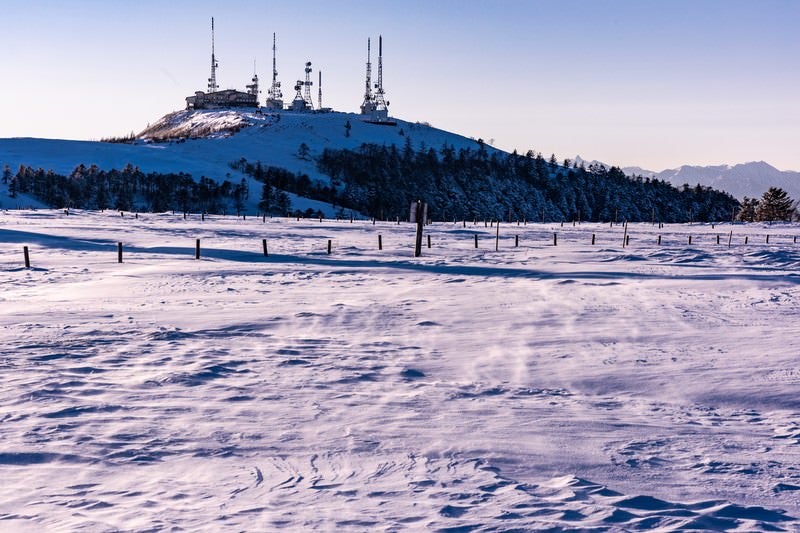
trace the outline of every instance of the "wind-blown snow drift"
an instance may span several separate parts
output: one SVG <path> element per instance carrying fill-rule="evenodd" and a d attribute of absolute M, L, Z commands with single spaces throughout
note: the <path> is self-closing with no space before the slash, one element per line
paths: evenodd
<path fill-rule="evenodd" d="M 61 531 L 158 530 L 489 530 L 792 530 L 800 526 L 800 472 L 795 465 L 800 439 L 798 332 L 800 248 L 794 243 L 797 227 L 736 226 L 728 248 L 726 227 L 629 225 L 630 247 L 621 248 L 623 228 L 602 226 L 502 225 L 498 252 L 494 252 L 494 228 L 441 224 L 429 227 L 433 247 L 413 260 L 409 225 L 222 218 L 186 219 L 181 216 L 40 212 L 0 213 L 0 477 L 0 529 Z M 32 269 L 22 268 L 22 245 L 29 245 Z M 124 242 L 124 264 L 117 263 L 116 242 Z M 194 260 L 195 238 L 201 238 L 202 258 Z M 268 240 L 269 258 L 263 255 L 261 238 Z"/>

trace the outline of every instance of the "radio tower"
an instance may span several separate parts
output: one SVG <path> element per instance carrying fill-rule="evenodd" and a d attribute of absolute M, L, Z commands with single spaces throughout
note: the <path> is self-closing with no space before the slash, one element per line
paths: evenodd
<path fill-rule="evenodd" d="M 276 34 L 273 32 L 273 45 L 272 49 L 273 53 L 273 61 L 272 84 L 268 92 L 267 107 L 274 110 L 282 110 L 283 106 L 282 93 L 280 89 L 281 85 L 277 78 L 278 73 L 276 67 Z"/>
<path fill-rule="evenodd" d="M 384 95 L 384 91 L 382 83 L 382 36 L 379 36 L 379 49 L 378 72 L 378 80 L 375 85 L 376 93 L 375 91 L 374 102 L 375 110 L 379 112 L 388 113 L 388 104 L 385 100 Z"/>
<path fill-rule="evenodd" d="M 366 85 L 365 89 L 364 100 L 361 106 L 361 114 L 371 114 L 375 108 L 375 104 L 372 93 L 371 69 L 370 48 L 370 40 L 368 37 L 368 54 L 366 66 Z"/>
<path fill-rule="evenodd" d="M 318 109 L 322 111 L 322 75 L 321 71 L 322 70 L 318 71 L 319 78 L 318 87 Z"/>
<path fill-rule="evenodd" d="M 216 69 L 218 66 L 215 56 L 214 28 L 214 19 L 212 16 L 212 22 L 211 26 L 212 32 L 212 44 L 211 67 L 211 74 L 208 80 L 208 93 L 215 93 L 218 87 L 216 80 Z"/>
<path fill-rule="evenodd" d="M 310 75 L 312 71 L 311 67 L 312 63 L 310 61 L 305 64 L 305 80 L 304 84 L 305 88 L 304 95 L 304 99 L 309 109 L 313 109 L 313 101 L 311 95 L 311 87 L 313 83 L 310 79 Z"/>
<path fill-rule="evenodd" d="M 256 71 L 256 62 L 254 59 L 254 75 L 252 79 L 250 84 L 246 86 L 248 94 L 254 95 L 257 99 L 260 92 L 259 87 L 259 80 Z"/>

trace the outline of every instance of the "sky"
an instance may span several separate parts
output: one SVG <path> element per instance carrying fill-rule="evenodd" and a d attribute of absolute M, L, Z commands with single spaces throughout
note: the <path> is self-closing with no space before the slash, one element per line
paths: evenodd
<path fill-rule="evenodd" d="M 0 137 L 94 139 L 140 131 L 166 113 L 185 107 L 185 97 L 206 88 L 210 67 L 210 18 L 215 17 L 219 86 L 243 90 L 256 70 L 262 83 L 262 102 L 271 79 L 272 32 L 278 35 L 278 71 L 286 102 L 292 100 L 294 82 L 303 76 L 304 62 L 312 61 L 315 102 L 317 68 L 323 71 L 323 104 L 339 111 L 357 111 L 363 96 L 367 38 L 384 37 L 384 85 L 393 117 L 418 121 L 470 137 L 481 138 L 504 150 L 533 150 L 562 159 L 575 157 L 658 171 L 683 165 L 731 164 L 763 160 L 782 170 L 800 170 L 800 31 L 800 0 L 405 0 L 269 2 L 191 0 L 1 0 L 0 21 Z"/>

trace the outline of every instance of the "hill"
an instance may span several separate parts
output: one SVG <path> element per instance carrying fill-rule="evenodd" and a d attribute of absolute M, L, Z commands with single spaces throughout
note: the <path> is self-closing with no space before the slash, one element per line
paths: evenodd
<path fill-rule="evenodd" d="M 102 142 L 63 141 L 34 139 L 9 139 L 0 141 L 0 163 L 11 180 L 15 197 L 10 206 L 31 204 L 30 196 L 52 207 L 149 211 L 262 212 L 277 214 L 331 215 L 350 211 L 378 218 L 406 218 L 410 201 L 423 200 L 429 204 L 429 214 L 435 218 L 572 221 L 649 220 L 668 222 L 725 220 L 737 205 L 736 199 L 707 187 L 675 188 L 663 181 L 627 178 L 618 168 L 563 166 L 532 152 L 524 155 L 504 153 L 483 143 L 422 124 L 399 120 L 392 126 L 365 123 L 359 115 L 343 113 L 263 113 L 259 111 L 201 110 L 170 113 L 134 138 Z"/>
<path fill-rule="evenodd" d="M 404 145 L 410 139 L 416 147 L 440 148 L 446 145 L 458 148 L 477 147 L 476 141 L 423 124 L 397 120 L 397 127 L 380 126 L 363 122 L 358 114 L 336 112 L 315 114 L 284 112 L 277 114 L 224 110 L 198 110 L 170 113 L 139 134 L 134 142 L 124 143 L 26 138 L 0 139 L 0 167 L 8 165 L 14 173 L 21 164 L 68 176 L 79 165 L 95 165 L 102 170 L 121 169 L 130 164 L 144 172 L 187 173 L 195 179 L 206 177 L 216 181 L 245 179 L 253 191 L 261 186 L 251 178 L 232 168 L 230 163 L 245 159 L 307 175 L 313 180 L 329 181 L 328 177 L 318 172 L 314 159 L 326 148 L 355 149 L 365 143 Z M 293 197 L 293 207 L 305 209 L 309 205 L 326 210 L 324 206 Z M 17 203 L 1 193 L 3 206 L 8 207 Z M 23 205 L 36 205 L 36 200 L 24 196 Z M 301 143 L 309 147 L 305 156 L 298 153 Z M 249 208 L 256 209 L 257 198 L 250 198 Z"/>

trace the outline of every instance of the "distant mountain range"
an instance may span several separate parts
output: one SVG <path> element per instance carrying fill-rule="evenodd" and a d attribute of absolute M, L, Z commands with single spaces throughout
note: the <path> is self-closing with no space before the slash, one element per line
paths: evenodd
<path fill-rule="evenodd" d="M 785 190 L 795 199 L 800 199 L 800 172 L 792 171 L 781 171 L 763 161 L 732 165 L 700 166 L 685 165 L 675 169 L 669 169 L 658 172 L 651 171 L 637 167 L 625 167 L 621 169 L 628 175 L 640 175 L 666 181 L 676 186 L 681 186 L 686 183 L 692 186 L 699 184 L 728 192 L 740 200 L 746 196 L 752 198 L 760 198 L 765 191 L 772 187 L 779 187 Z"/>

